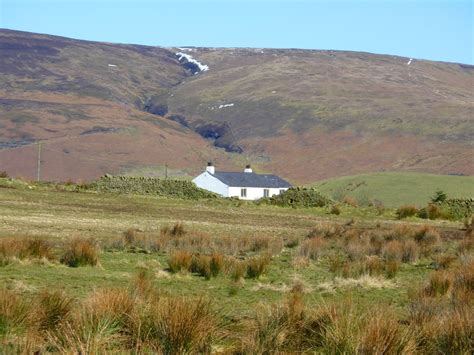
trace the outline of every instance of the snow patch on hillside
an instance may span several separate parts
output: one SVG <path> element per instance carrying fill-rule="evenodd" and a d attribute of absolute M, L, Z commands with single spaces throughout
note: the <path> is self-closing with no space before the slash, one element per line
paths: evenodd
<path fill-rule="evenodd" d="M 210 70 L 208 65 L 205 65 L 195 59 L 190 55 L 186 53 L 181 52 L 177 52 L 176 55 L 177 56 L 179 61 L 181 62 L 184 59 L 191 63 L 195 64 L 199 69 L 199 72 L 202 72 Z M 197 74 L 198 72 L 194 73 Z"/>
<path fill-rule="evenodd" d="M 410 65 L 412 63 L 413 59 L 411 57 L 408 62 L 405 64 Z"/>
<path fill-rule="evenodd" d="M 231 103 L 227 104 L 223 104 L 219 105 L 218 109 L 219 108 L 220 109 L 228 107 L 233 107 L 234 105 L 234 103 Z"/>

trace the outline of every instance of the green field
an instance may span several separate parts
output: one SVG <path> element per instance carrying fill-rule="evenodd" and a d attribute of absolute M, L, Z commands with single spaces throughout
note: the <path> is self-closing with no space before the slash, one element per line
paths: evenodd
<path fill-rule="evenodd" d="M 373 173 L 335 178 L 317 182 L 310 186 L 318 188 L 321 192 L 337 199 L 341 199 L 345 196 L 350 196 L 356 198 L 361 204 L 376 200 L 380 201 L 387 207 L 397 207 L 407 204 L 413 204 L 418 206 L 422 206 L 426 205 L 437 190 L 442 190 L 447 193 L 449 198 L 474 197 L 474 176 L 461 176 L 439 175 L 420 173 L 387 172 L 385 173 Z"/>
<path fill-rule="evenodd" d="M 349 349 L 356 349 L 364 340 L 364 317 L 377 306 L 403 319 L 410 317 L 409 305 L 416 290 L 425 286 L 430 274 L 435 270 L 438 256 L 454 256 L 450 263 L 454 268 L 463 267 L 464 259 L 457 258 L 465 233 L 461 222 L 420 220 L 415 218 L 402 222 L 396 220 L 392 211 L 388 210 L 381 216 L 374 209 L 343 206 L 340 216 L 329 215 L 327 208 L 286 208 L 218 199 L 190 200 L 170 199 L 145 196 L 73 192 L 75 186 L 23 183 L 0 179 L 0 285 L 34 302 L 36 296 L 58 290 L 77 300 L 75 305 L 90 301 L 97 290 L 129 290 L 140 270 L 146 270 L 151 276 L 152 286 L 160 300 L 200 297 L 210 300 L 217 324 L 227 324 L 215 331 L 218 340 L 212 340 L 213 352 L 229 352 L 262 353 L 262 347 L 274 351 L 295 351 L 306 345 L 308 351 L 329 351 L 334 343 L 308 344 L 304 341 L 292 344 L 289 329 L 300 325 L 290 325 L 288 320 L 274 319 L 272 313 L 261 313 L 269 307 L 283 307 L 289 300 L 303 299 L 308 327 L 314 310 L 334 304 L 338 307 L 350 304 L 357 317 L 352 322 L 354 337 L 348 344 Z M 171 272 L 169 261 L 174 253 L 186 251 L 197 257 L 219 253 L 230 267 L 226 267 L 209 279 L 194 271 Z M 100 249 L 98 266 L 68 267 L 60 262 L 65 247 L 72 239 L 94 239 Z M 52 244 L 52 255 L 47 259 L 29 258 L 4 248 L 2 257 L 2 243 L 33 238 L 45 240 Z M 392 255 L 399 255 L 392 238 L 399 240 L 397 247 L 401 248 L 424 224 L 436 247 L 428 249 L 421 243 L 411 260 L 393 263 Z M 237 280 L 232 280 L 232 266 L 268 255 L 272 257 L 267 268 L 260 277 L 254 278 L 247 274 Z M 60 349 L 69 351 L 79 348 L 94 351 L 129 349 L 128 341 L 95 343 L 93 347 L 83 347 L 80 338 Z M 0 317 L 6 312 L 7 326 L 0 327 L 0 349 L 28 334 L 8 325 L 9 312 L 0 307 Z M 184 224 L 185 234 L 177 237 L 167 236 L 165 247 L 157 249 L 154 245 L 163 239 L 163 227 L 173 227 L 178 220 Z M 289 343 L 276 344 L 270 339 L 255 338 L 255 327 L 262 333 L 277 331 L 264 328 L 279 321 L 277 337 L 287 337 Z M 30 325 L 29 332 L 35 332 L 37 342 L 32 349 L 47 349 L 51 335 Z M 123 233 L 132 228 L 133 240 L 127 244 Z M 347 315 L 342 312 L 334 325 L 340 326 Z M 149 341 L 150 349 L 162 349 L 160 343 Z M 377 251 L 370 251 L 374 239 L 380 240 Z M 25 347 L 3 348 L 8 352 Z M 396 266 L 395 271 L 389 271 L 389 265 Z M 365 253 L 375 253 L 371 258 Z M 136 307 L 143 307 L 140 300 Z"/>

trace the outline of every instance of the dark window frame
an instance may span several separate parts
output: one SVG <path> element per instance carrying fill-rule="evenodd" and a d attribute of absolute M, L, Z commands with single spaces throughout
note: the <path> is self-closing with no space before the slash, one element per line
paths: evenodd
<path fill-rule="evenodd" d="M 263 197 L 269 197 L 269 195 L 270 189 L 268 189 L 264 188 L 263 191 Z"/>
<path fill-rule="evenodd" d="M 241 188 L 240 197 L 247 197 L 247 189 L 245 188 Z"/>

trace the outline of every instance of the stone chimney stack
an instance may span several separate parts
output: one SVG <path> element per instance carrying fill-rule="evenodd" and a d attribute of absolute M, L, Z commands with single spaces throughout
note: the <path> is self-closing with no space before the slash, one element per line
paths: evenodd
<path fill-rule="evenodd" d="M 207 172 L 211 174 L 214 174 L 215 172 L 215 167 L 214 167 L 212 162 L 208 162 L 206 169 Z"/>
<path fill-rule="evenodd" d="M 245 173 L 252 173 L 253 171 L 250 165 L 249 164 L 247 165 L 246 166 L 244 170 Z"/>

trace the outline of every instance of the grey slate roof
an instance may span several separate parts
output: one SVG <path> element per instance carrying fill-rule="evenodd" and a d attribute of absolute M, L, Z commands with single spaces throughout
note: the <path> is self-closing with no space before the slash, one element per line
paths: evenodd
<path fill-rule="evenodd" d="M 281 178 L 275 175 L 261 174 L 241 172 L 216 172 L 212 175 L 222 182 L 229 186 L 236 187 L 250 187 L 273 188 L 288 188 L 292 186 L 289 183 Z"/>

